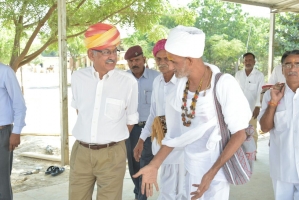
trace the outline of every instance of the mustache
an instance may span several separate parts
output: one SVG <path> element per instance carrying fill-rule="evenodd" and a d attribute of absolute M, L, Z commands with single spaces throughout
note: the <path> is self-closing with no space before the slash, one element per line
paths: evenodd
<path fill-rule="evenodd" d="M 290 73 L 289 71 L 287 75 L 290 76 L 297 76 L 299 74 L 295 71 L 291 71 Z"/>
<path fill-rule="evenodd" d="M 115 63 L 116 61 L 112 59 L 109 59 L 104 62 L 107 64 Z"/>
<path fill-rule="evenodd" d="M 160 68 L 164 68 L 169 66 L 165 64 L 164 64 L 160 65 L 157 66 Z"/>
<path fill-rule="evenodd" d="M 132 66 L 132 69 L 136 69 L 139 68 L 139 67 L 135 65 L 136 66 Z"/>

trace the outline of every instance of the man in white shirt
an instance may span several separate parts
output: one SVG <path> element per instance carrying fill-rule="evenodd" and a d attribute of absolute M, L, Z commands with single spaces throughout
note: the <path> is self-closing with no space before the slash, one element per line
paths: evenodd
<path fill-rule="evenodd" d="M 246 99 L 240 87 L 234 78 L 228 74 L 222 75 L 216 87 L 216 96 L 221 105 L 225 121 L 232 135 L 223 152 L 220 152 L 219 140 L 221 139 L 213 93 L 214 87 L 215 75 L 220 72 L 219 68 L 213 65 L 203 62 L 202 57 L 204 49 L 205 35 L 202 31 L 194 27 L 177 26 L 170 31 L 165 47 L 170 64 L 173 65 L 175 75 L 178 79 L 177 90 L 166 96 L 166 119 L 168 127 L 176 126 L 173 124 L 179 124 L 180 131 L 172 131 L 167 133 L 162 143 L 163 145 L 150 164 L 141 169 L 134 177 L 143 175 L 142 189 L 149 197 L 153 192 L 153 184 L 157 187 L 157 170 L 165 159 L 175 147 L 184 147 L 184 163 L 187 171 L 186 176 L 186 189 L 187 199 L 216 200 L 228 200 L 229 196 L 229 184 L 224 173 L 222 166 L 228 161 L 241 145 L 244 141 L 246 137 L 245 129 L 248 125 L 251 116 L 251 112 Z M 182 116 L 177 120 L 177 115 Z"/>
<path fill-rule="evenodd" d="M 150 113 L 151 99 L 152 91 L 152 87 L 154 79 L 159 75 L 159 72 L 145 67 L 146 58 L 143 54 L 142 48 L 138 45 L 129 48 L 126 52 L 124 57 L 127 61 L 130 68 L 128 72 L 134 76 L 138 83 L 138 104 L 139 122 L 135 124 L 129 137 L 126 141 L 127 152 L 127 156 L 129 169 L 130 174 L 135 187 L 134 188 L 135 199 L 141 200 L 145 200 L 148 198 L 146 196 L 141 194 L 140 186 L 141 182 L 141 178 L 134 178 L 131 176 L 138 172 L 140 168 L 148 164 L 152 160 L 153 156 L 151 146 L 152 146 L 151 139 L 147 138 L 144 143 L 144 146 L 141 157 L 139 163 L 134 159 L 133 150 L 137 143 L 141 133 L 142 128 L 144 128 L 147 119 Z"/>
<path fill-rule="evenodd" d="M 253 137 L 256 145 L 257 147 L 258 134 L 256 128 L 257 130 L 257 117 L 260 111 L 260 97 L 262 89 L 262 87 L 264 84 L 264 76 L 261 72 L 254 68 L 255 64 L 255 55 L 252 53 L 248 52 L 243 55 L 243 59 L 244 67 L 246 67 L 242 70 L 239 70 L 235 75 L 235 77 L 238 82 L 239 83 L 244 94 L 247 99 L 252 112 L 252 117 L 250 121 L 249 122 L 253 127 L 254 125 L 254 133 Z"/>
<path fill-rule="evenodd" d="M 165 48 L 166 38 L 158 41 L 155 45 L 153 49 L 153 54 L 155 58 L 157 66 L 162 74 L 158 75 L 155 79 L 153 83 L 153 88 L 151 102 L 150 114 L 146 122 L 145 126 L 142 130 L 140 137 L 136 146 L 134 149 L 134 157 L 136 161 L 139 161 L 143 147 L 144 142 L 147 138 L 151 137 L 152 131 L 152 125 L 154 121 L 155 117 L 161 116 L 165 116 L 165 104 L 166 106 L 165 96 L 170 93 L 174 90 L 177 79 L 174 75 L 173 68 L 169 67 L 166 53 Z M 159 195 L 158 200 L 182 200 L 186 199 L 184 184 L 185 171 L 183 161 L 183 148 L 174 149 L 163 163 L 160 170 L 160 184 L 161 186 Z M 158 152 L 161 146 L 161 140 L 159 140 L 165 136 L 161 135 L 160 136 L 156 136 L 152 142 L 152 150 L 154 155 Z M 174 127 L 169 127 L 170 131 Z M 163 134 L 161 131 L 157 134 Z M 178 131 L 178 129 L 174 129 L 174 131 Z"/>
<path fill-rule="evenodd" d="M 69 191 L 69 200 L 75 200 L 92 199 L 92 195 L 95 183 L 97 184 L 97 199 L 105 199 L 122 200 L 123 179 L 125 174 L 126 166 L 126 150 L 125 141 L 128 137 L 133 127 L 138 121 L 138 114 L 137 110 L 138 100 L 138 85 L 136 80 L 131 74 L 115 69 L 117 58 L 118 46 L 120 42 L 120 34 L 114 25 L 98 23 L 89 27 L 85 34 L 85 45 L 89 59 L 93 62 L 93 66 L 82 69 L 73 73 L 72 78 L 72 92 L 73 94 L 72 105 L 77 111 L 78 117 L 72 133 L 76 140 L 73 146 L 71 155 L 70 164 Z"/>
<path fill-rule="evenodd" d="M 286 81 L 284 76 L 282 72 L 282 67 L 283 66 L 280 65 L 276 66 L 273 70 L 268 82 L 269 84 L 273 84 L 273 85 L 279 82 L 281 83 L 285 83 L 285 81 Z"/>
<path fill-rule="evenodd" d="M 286 84 L 283 83 L 281 90 L 278 84 L 273 87 L 264 94 L 261 111 L 258 118 L 263 132 L 270 132 L 270 150 L 269 154 L 270 160 L 270 177 L 271 175 L 274 191 L 275 200 L 288 200 L 299 199 L 299 147 L 298 143 L 299 139 L 299 73 L 299 50 L 286 51 L 282 57 L 283 74 L 284 74 L 286 80 Z"/>

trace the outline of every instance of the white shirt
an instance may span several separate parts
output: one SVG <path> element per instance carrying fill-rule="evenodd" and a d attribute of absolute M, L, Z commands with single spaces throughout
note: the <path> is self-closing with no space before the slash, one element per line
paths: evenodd
<path fill-rule="evenodd" d="M 299 179 L 298 175 L 299 169 L 299 93 L 299 89 L 297 89 L 295 94 L 286 84 L 284 96 L 280 101 L 277 107 L 274 117 L 274 127 L 270 131 L 270 150 L 269 154 L 270 166 L 270 176 L 274 179 L 290 183 L 299 183 Z M 271 99 L 269 90 L 264 94 L 261 111 L 258 117 L 258 121 L 263 115 L 268 105 L 268 103 Z"/>
<path fill-rule="evenodd" d="M 154 80 L 153 85 L 153 89 L 152 93 L 151 102 L 150 114 L 146 122 L 146 124 L 141 133 L 140 138 L 144 141 L 149 137 L 151 136 L 152 130 L 152 125 L 155 117 L 157 116 L 161 116 L 165 115 L 165 106 L 166 102 L 164 97 L 176 89 L 175 84 L 177 83 L 177 79 L 174 75 L 169 82 L 166 83 L 164 79 L 163 74 L 159 74 Z M 182 163 L 183 159 L 183 148 L 175 148 L 168 157 L 164 160 L 163 164 L 177 164 Z M 155 138 L 152 142 L 152 151 L 154 156 L 159 150 L 160 146 L 157 142 Z"/>
<path fill-rule="evenodd" d="M 268 84 L 273 84 L 273 85 L 277 83 L 277 82 L 284 83 L 286 82 L 284 75 L 282 73 L 282 67 L 283 66 L 280 65 L 276 66 L 273 70 L 268 82 L 270 83 Z"/>
<path fill-rule="evenodd" d="M 180 147 L 185 146 L 185 151 L 184 158 L 185 166 L 189 173 L 196 176 L 203 176 L 213 165 L 220 155 L 219 147 L 219 143 L 221 136 L 214 100 L 213 92 L 215 77 L 216 74 L 220 72 L 218 67 L 206 63 L 204 64 L 209 65 L 213 72 L 210 89 L 206 90 L 206 95 L 203 97 L 204 91 L 200 92 L 196 105 L 195 118 L 191 120 L 191 127 L 184 127 L 180 116 L 181 112 L 182 101 L 183 93 L 187 79 L 187 78 L 179 79 L 177 93 L 167 96 L 167 99 L 170 103 L 166 105 L 166 117 L 168 128 L 170 124 L 179 126 L 180 133 L 182 134 L 178 135 L 178 131 L 169 131 L 162 143 L 165 145 L 175 147 Z M 220 104 L 221 104 L 225 122 L 232 134 L 248 127 L 248 123 L 252 115 L 247 101 L 240 87 L 234 78 L 228 74 L 223 74 L 217 84 L 216 91 L 216 95 Z M 214 179 L 220 181 L 227 181 L 222 168 L 217 174 Z M 195 93 L 188 92 L 187 103 L 188 109 L 190 113 L 189 107 L 194 94 Z M 176 121 L 172 119 L 180 119 Z M 168 121 L 173 121 L 172 123 Z"/>
<path fill-rule="evenodd" d="M 72 76 L 72 91 L 73 93 L 72 106 L 78 110 L 78 117 L 72 133 L 74 137 L 78 140 L 88 143 L 105 144 L 113 142 L 117 142 L 128 138 L 129 136 L 127 125 L 132 125 L 138 123 L 138 114 L 137 110 L 138 100 L 138 87 L 137 82 L 133 76 L 126 72 L 115 69 L 110 71 L 100 80 L 98 74 L 93 67 L 88 67 L 74 72 Z"/>
<path fill-rule="evenodd" d="M 264 76 L 261 72 L 256 69 L 253 69 L 249 75 L 248 77 L 246 74 L 245 69 L 241 70 L 240 70 L 236 73 L 235 77 L 237 81 L 240 85 L 242 90 L 243 91 L 245 96 L 248 101 L 252 112 L 254 112 L 253 111 L 255 107 L 259 107 L 261 106 L 260 101 L 260 94 L 262 90 L 262 86 L 264 85 Z"/>

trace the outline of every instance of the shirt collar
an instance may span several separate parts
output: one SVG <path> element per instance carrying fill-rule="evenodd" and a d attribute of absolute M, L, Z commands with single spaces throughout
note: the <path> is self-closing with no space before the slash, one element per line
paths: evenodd
<path fill-rule="evenodd" d="M 94 67 L 90 67 L 92 68 L 91 71 L 92 69 L 91 74 L 94 78 L 101 79 L 99 77 L 99 73 L 96 71 Z M 115 69 L 108 71 L 107 74 L 106 73 L 103 77 L 103 79 L 107 79 L 113 75 L 115 70 Z"/>

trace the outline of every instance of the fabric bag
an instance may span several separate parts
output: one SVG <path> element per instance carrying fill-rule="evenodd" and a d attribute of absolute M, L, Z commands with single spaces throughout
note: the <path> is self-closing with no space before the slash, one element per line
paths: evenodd
<path fill-rule="evenodd" d="M 252 125 L 249 125 L 245 130 L 247 137 L 241 146 L 234 154 L 224 165 L 223 167 L 226 178 L 230 184 L 239 185 L 245 184 L 249 181 L 253 171 L 253 166 L 255 158 L 256 150 L 256 146 L 253 138 L 254 130 Z M 225 122 L 221 107 L 216 95 L 216 86 L 219 79 L 223 74 L 219 73 L 215 75 L 214 94 L 214 100 L 217 112 L 218 119 L 222 138 L 220 141 L 220 151 L 222 152 L 225 147 L 230 139 L 231 135 L 230 131 L 229 131 Z"/>

